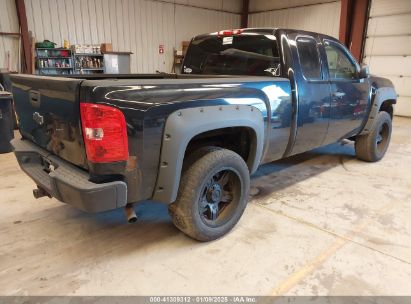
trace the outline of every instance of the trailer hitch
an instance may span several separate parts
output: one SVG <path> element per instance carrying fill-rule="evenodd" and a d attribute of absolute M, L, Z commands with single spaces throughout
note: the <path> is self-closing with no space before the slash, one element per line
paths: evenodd
<path fill-rule="evenodd" d="M 33 189 L 33 194 L 34 198 L 38 199 L 39 198 L 46 196 L 50 198 L 52 197 L 47 191 L 39 186 L 37 186 L 37 189 Z"/>

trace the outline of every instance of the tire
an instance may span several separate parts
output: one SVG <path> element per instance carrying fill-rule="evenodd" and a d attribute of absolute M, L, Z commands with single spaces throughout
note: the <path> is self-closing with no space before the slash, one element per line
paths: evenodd
<path fill-rule="evenodd" d="M 248 168 L 243 159 L 237 154 L 229 150 L 220 148 L 212 147 L 209 151 L 193 163 L 183 174 L 180 184 L 177 200 L 173 203 L 169 205 L 169 212 L 176 227 L 184 233 L 194 239 L 201 241 L 209 241 L 217 239 L 229 232 L 236 224 L 242 215 L 247 204 L 248 195 L 250 184 L 250 178 Z"/>
<path fill-rule="evenodd" d="M 383 158 L 388 148 L 391 136 L 392 128 L 392 120 L 390 114 L 384 111 L 378 113 L 372 129 L 368 134 L 362 135 L 357 137 L 355 141 L 355 147 L 356 155 L 358 159 L 370 162 L 374 162 L 378 161 Z"/>

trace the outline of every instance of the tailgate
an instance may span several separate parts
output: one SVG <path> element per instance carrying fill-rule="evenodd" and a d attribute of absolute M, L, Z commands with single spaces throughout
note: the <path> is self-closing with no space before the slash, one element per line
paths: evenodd
<path fill-rule="evenodd" d="M 11 75 L 12 85 L 12 89 L 17 115 L 19 119 L 19 125 L 20 131 L 23 137 L 29 139 L 35 143 L 53 154 L 57 155 L 73 164 L 87 168 L 85 149 L 81 131 L 79 108 L 79 92 L 82 79 L 72 79 L 60 77 L 50 77 L 27 75 Z"/>

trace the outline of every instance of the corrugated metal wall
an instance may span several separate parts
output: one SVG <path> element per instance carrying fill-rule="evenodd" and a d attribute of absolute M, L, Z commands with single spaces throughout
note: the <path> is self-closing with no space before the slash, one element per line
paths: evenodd
<path fill-rule="evenodd" d="M 217 9 L 237 11 L 241 4 L 241 0 L 212 0 L 209 4 L 198 1 L 180 0 L 176 3 L 163 1 L 143 0 L 25 0 L 29 28 L 34 34 L 38 42 L 47 39 L 62 45 L 64 38 L 72 44 L 81 44 L 85 43 L 96 44 L 104 42 L 111 42 L 115 51 L 130 51 L 134 53 L 131 58 L 131 72 L 138 73 L 161 71 L 170 72 L 173 60 L 173 48 L 181 49 L 181 41 L 186 40 L 197 34 L 214 31 L 224 28 L 235 28 L 240 26 L 240 15 L 235 13 L 217 11 Z M 161 55 L 158 50 L 160 44 L 165 45 L 165 53 Z M 209 9 L 193 7 L 194 6 L 204 6 Z"/>
<path fill-rule="evenodd" d="M 327 2 L 325 1 L 269 1 L 255 0 L 250 2 L 252 11 L 271 10 L 266 12 L 252 13 L 249 16 L 249 27 L 279 27 L 300 29 L 322 33 L 338 38 L 341 6 L 341 1 L 336 1 L 318 4 L 318 2 Z M 306 6 L 299 6 L 304 4 Z"/>
<path fill-rule="evenodd" d="M 395 114 L 407 116 L 411 116 L 411 0 L 373 0 L 371 3 L 370 17 L 368 25 L 364 62 L 369 64 L 371 73 L 388 78 L 393 82 L 399 95 L 398 102 L 395 108 Z"/>
<path fill-rule="evenodd" d="M 161 0 L 161 1 L 183 5 L 195 7 L 212 9 L 214 10 L 230 12 L 239 13 L 242 11 L 242 0 L 206 0 L 208 1 L 200 0 Z"/>
<path fill-rule="evenodd" d="M 334 2 L 337 0 L 250 0 L 249 10 L 252 14 L 254 12 L 258 12 L 270 10 L 276 10 L 286 8 L 298 7 L 316 4 L 320 4 L 330 2 Z"/>
<path fill-rule="evenodd" d="M 19 54 L 19 38 L 14 36 L 0 36 L 0 69 L 4 69 L 8 68 L 13 71 L 18 71 Z M 19 32 L 19 28 L 16 9 L 14 0 L 1 0 L 0 11 L 0 32 L 9 32 L 17 33 Z"/>
<path fill-rule="evenodd" d="M 216 32 L 214 31 L 225 29 L 240 28 L 240 15 L 213 11 L 181 6 L 176 6 L 176 41 L 188 40 L 192 37 L 201 33 Z"/>

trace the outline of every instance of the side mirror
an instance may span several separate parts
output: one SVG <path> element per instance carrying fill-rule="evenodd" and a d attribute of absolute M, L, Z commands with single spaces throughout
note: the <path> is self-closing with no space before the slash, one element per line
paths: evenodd
<path fill-rule="evenodd" d="M 369 69 L 368 65 L 362 65 L 360 70 L 359 73 L 359 77 L 360 79 L 367 78 L 368 78 L 369 74 Z"/>

